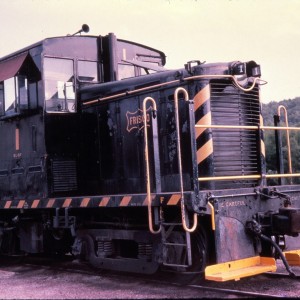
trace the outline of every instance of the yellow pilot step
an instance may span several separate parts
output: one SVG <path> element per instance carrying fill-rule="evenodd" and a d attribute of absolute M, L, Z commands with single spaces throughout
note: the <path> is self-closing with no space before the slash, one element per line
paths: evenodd
<path fill-rule="evenodd" d="M 276 272 L 276 262 L 274 258 L 266 257 L 255 256 L 253 257 L 217 264 L 206 267 L 205 272 L 205 279 L 208 280 L 223 282 L 224 281 L 234 280 L 236 281 L 240 279 L 240 278 L 257 275 L 266 272 Z"/>
<path fill-rule="evenodd" d="M 292 251 L 287 251 L 283 252 L 289 265 L 294 266 L 300 266 L 300 250 L 290 250 Z"/>

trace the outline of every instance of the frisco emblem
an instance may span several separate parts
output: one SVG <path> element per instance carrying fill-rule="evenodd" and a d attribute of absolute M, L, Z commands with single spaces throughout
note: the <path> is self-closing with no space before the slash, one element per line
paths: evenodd
<path fill-rule="evenodd" d="M 144 120 L 143 111 L 140 109 L 138 109 L 138 110 L 134 112 L 130 112 L 128 111 L 126 112 L 127 124 L 127 131 L 130 132 L 134 129 L 142 130 L 144 127 Z M 146 115 L 147 123 L 149 123 L 150 119 L 150 112 L 152 109 L 151 105 L 146 111 Z M 151 125 L 146 125 L 149 126 Z"/>

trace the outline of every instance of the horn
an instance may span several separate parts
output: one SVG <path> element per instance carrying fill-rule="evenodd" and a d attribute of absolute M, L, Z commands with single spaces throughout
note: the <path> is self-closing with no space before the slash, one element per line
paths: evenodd
<path fill-rule="evenodd" d="M 73 36 L 79 33 L 84 32 L 86 33 L 89 32 L 89 26 L 87 24 L 83 24 L 81 29 L 73 34 L 72 36 Z"/>
<path fill-rule="evenodd" d="M 86 33 L 90 32 L 89 31 L 89 26 L 87 24 L 83 24 L 82 27 L 81 31 L 85 32 Z"/>

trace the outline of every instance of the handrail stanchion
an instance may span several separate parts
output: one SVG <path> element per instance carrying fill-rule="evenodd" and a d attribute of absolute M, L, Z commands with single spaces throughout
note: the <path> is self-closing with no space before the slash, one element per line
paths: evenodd
<path fill-rule="evenodd" d="M 148 219 L 149 229 L 152 234 L 157 234 L 161 232 L 161 224 L 158 230 L 154 230 L 153 228 L 152 215 L 152 199 L 151 195 L 150 174 L 149 159 L 148 140 L 147 123 L 146 102 L 151 101 L 153 105 L 155 113 L 157 109 L 155 100 L 154 99 L 150 97 L 146 97 L 143 102 L 143 114 L 144 134 L 144 151 L 145 155 L 146 171 L 146 176 L 147 194 L 148 214 Z"/>
<path fill-rule="evenodd" d="M 196 213 L 194 213 L 193 223 L 194 223 L 192 227 L 188 228 L 186 221 L 186 215 L 184 195 L 183 186 L 182 165 L 181 155 L 180 134 L 178 102 L 178 96 L 179 92 L 183 92 L 185 97 L 185 101 L 188 101 L 188 95 L 187 91 L 183 88 L 180 87 L 175 90 L 174 96 L 175 108 L 176 127 L 177 137 L 177 148 L 178 164 L 180 181 L 181 203 L 181 208 L 182 222 L 184 230 L 188 232 L 194 232 L 197 227 L 198 222 Z"/>

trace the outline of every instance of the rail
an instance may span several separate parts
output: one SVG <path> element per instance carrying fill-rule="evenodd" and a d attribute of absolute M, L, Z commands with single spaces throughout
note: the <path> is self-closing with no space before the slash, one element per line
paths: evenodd
<path fill-rule="evenodd" d="M 248 88 L 245 88 L 240 85 L 237 77 L 233 75 L 215 74 L 208 75 L 197 75 L 184 78 L 180 79 L 173 80 L 157 84 L 150 85 L 142 88 L 132 89 L 134 90 L 129 90 L 111 95 L 97 98 L 93 100 L 89 100 L 82 103 L 84 106 L 93 104 L 105 101 L 113 100 L 120 97 L 128 96 L 136 94 L 142 92 L 150 91 L 150 90 L 162 88 L 173 84 L 177 84 L 182 81 L 187 81 L 206 79 L 232 79 L 236 87 L 243 91 L 249 92 L 254 88 L 256 84 L 261 85 L 266 84 L 267 82 L 257 77 L 253 78 L 250 77 L 253 81 L 252 85 Z"/>

